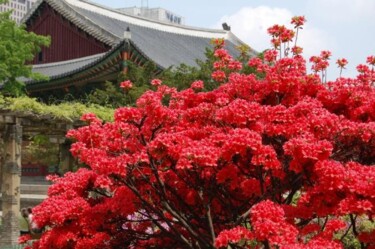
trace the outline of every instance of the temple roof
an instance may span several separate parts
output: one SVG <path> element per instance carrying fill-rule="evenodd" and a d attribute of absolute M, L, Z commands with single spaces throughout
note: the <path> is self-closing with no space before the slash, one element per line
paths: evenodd
<path fill-rule="evenodd" d="M 197 59 L 205 60 L 205 52 L 206 48 L 211 46 L 210 42 L 212 38 L 224 38 L 227 44 L 227 48 L 231 54 L 237 55 L 236 45 L 245 44 L 230 31 L 223 30 L 200 28 L 161 22 L 127 14 L 92 2 L 81 0 L 38 0 L 24 18 L 23 23 L 29 22 L 38 12 L 39 8 L 44 2 L 48 4 L 63 16 L 83 30 L 104 43 L 112 47 L 115 46 L 124 39 L 124 33 L 129 27 L 131 35 L 130 39 L 136 47 L 152 61 L 162 68 L 166 68 L 183 63 L 187 65 L 195 66 Z"/>
<path fill-rule="evenodd" d="M 28 79 L 24 80 L 30 93 L 83 84 L 89 84 L 95 82 L 116 79 L 123 63 L 122 52 L 129 51 L 132 60 L 141 65 L 148 61 L 155 63 L 159 72 L 164 69 L 182 64 L 197 66 L 196 61 L 206 59 L 205 53 L 207 48 L 212 48 L 211 40 L 215 38 L 225 38 L 226 48 L 232 56 L 239 56 L 236 46 L 245 44 L 229 30 L 199 28 L 157 21 L 127 14 L 123 12 L 83 0 L 38 0 L 21 21 L 28 26 L 43 10 L 43 6 L 49 5 L 62 16 L 82 30 L 96 39 L 112 48 L 107 52 L 73 60 L 34 65 L 33 71 L 49 76 L 49 80 L 36 81 Z M 255 50 L 250 52 L 256 54 Z"/>

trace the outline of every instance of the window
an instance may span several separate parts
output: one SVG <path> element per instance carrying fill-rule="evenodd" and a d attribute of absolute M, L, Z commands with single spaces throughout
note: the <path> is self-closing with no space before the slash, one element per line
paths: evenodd
<path fill-rule="evenodd" d="M 38 55 L 38 62 L 43 62 L 44 57 L 43 59 L 43 53 L 41 50 Z"/>

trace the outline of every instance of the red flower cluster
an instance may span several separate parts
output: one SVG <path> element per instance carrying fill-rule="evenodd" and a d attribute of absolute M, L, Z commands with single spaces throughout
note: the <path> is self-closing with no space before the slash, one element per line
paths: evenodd
<path fill-rule="evenodd" d="M 303 48 L 298 46 L 294 46 L 293 48 L 292 46 L 292 52 L 294 55 L 298 55 L 302 54 L 303 50 Z"/>
<path fill-rule="evenodd" d="M 264 58 L 266 62 L 272 63 L 276 62 L 278 54 L 278 51 L 274 49 L 270 49 L 272 50 L 267 50 L 264 54 Z M 260 64 L 262 64 L 261 62 Z"/>
<path fill-rule="evenodd" d="M 269 244 L 273 246 L 277 246 L 288 245 L 295 243 L 297 239 L 298 230 L 294 226 L 289 223 L 285 221 L 285 217 L 284 212 L 282 208 L 271 201 L 267 200 L 256 205 L 251 209 L 251 222 L 255 236 L 258 241 L 263 241 L 268 240 Z"/>
<path fill-rule="evenodd" d="M 309 61 L 313 64 L 311 67 L 311 68 L 315 74 L 319 73 L 320 72 L 322 76 L 321 79 L 325 83 L 327 79 L 326 78 L 327 69 L 329 65 L 329 62 L 328 62 L 331 56 L 331 52 L 329 51 L 322 51 L 320 55 L 321 56 L 312 56 Z M 344 59 L 342 60 L 337 61 L 337 63 L 345 63 L 346 60 Z M 340 76 L 341 78 L 341 74 L 340 72 Z"/>
<path fill-rule="evenodd" d="M 275 49 L 279 48 L 282 42 L 283 43 L 284 43 L 292 41 L 294 37 L 295 33 L 293 30 L 289 29 L 288 29 L 283 25 L 275 25 L 269 28 L 268 29 L 268 33 L 273 37 L 271 41 Z"/>
<path fill-rule="evenodd" d="M 292 18 L 291 23 L 292 24 L 294 24 L 295 28 L 303 26 L 306 21 L 305 17 L 303 16 L 296 16 Z"/>
<path fill-rule="evenodd" d="M 196 90 L 200 90 L 204 88 L 204 82 L 201 80 L 196 80 L 198 81 L 194 81 L 191 85 L 191 88 Z"/>
<path fill-rule="evenodd" d="M 291 19 L 291 24 L 294 24 L 294 30 L 286 28 L 284 25 L 275 25 L 271 27 L 266 31 L 272 36 L 271 43 L 275 51 L 277 51 L 281 59 L 284 55 L 284 57 L 288 57 L 290 50 L 295 57 L 299 57 L 302 53 L 303 49 L 297 45 L 298 34 L 303 25 L 306 21 L 305 16 L 296 16 Z M 295 46 L 291 46 L 291 42 L 293 42 Z"/>
<path fill-rule="evenodd" d="M 211 76 L 215 81 L 220 82 L 224 82 L 226 80 L 226 76 L 225 72 L 220 70 L 218 70 L 214 71 L 211 75 Z"/>
<path fill-rule="evenodd" d="M 220 233 L 220 235 L 216 240 L 214 245 L 218 248 L 226 247 L 230 244 L 234 244 L 240 242 L 244 240 L 249 240 L 253 239 L 253 236 L 251 232 L 247 229 L 243 227 L 236 227 L 229 230 L 226 230 Z"/>
<path fill-rule="evenodd" d="M 375 56 L 368 56 L 366 62 L 371 65 L 374 66 L 375 66 Z"/>
<path fill-rule="evenodd" d="M 162 83 L 163 82 L 159 79 L 152 79 L 151 81 L 151 85 L 156 86 L 160 86 Z"/>
<path fill-rule="evenodd" d="M 324 71 L 328 68 L 329 64 L 328 60 L 329 60 L 331 53 L 328 51 L 322 51 L 320 56 L 313 56 L 310 58 L 310 62 L 314 63 L 313 64 L 311 68 L 315 73 Z"/>
<path fill-rule="evenodd" d="M 348 61 L 344 58 L 340 58 L 342 59 L 338 59 L 336 63 L 338 66 L 338 67 L 342 68 L 346 68 L 345 67 L 348 63 Z"/>
<path fill-rule="evenodd" d="M 131 81 L 129 80 L 125 81 L 124 81 L 120 83 L 120 87 L 127 91 L 128 90 L 130 90 L 131 89 L 133 85 Z"/>
<path fill-rule="evenodd" d="M 223 83 L 215 90 L 202 93 L 203 82 L 196 80 L 189 89 L 180 91 L 163 85 L 155 91 L 148 91 L 138 99 L 135 107 L 124 107 L 116 110 L 114 122 L 103 123 L 91 113 L 82 118 L 90 124 L 69 132 L 68 136 L 75 140 L 70 152 L 86 167 L 60 178 L 52 177 L 54 184 L 49 190 L 47 199 L 34 209 L 35 219 L 39 226 L 48 228 L 41 238 L 28 248 L 38 249 L 45 248 L 224 248 L 264 248 L 305 249 L 342 248 L 352 241 L 366 248 L 375 248 L 373 221 L 375 212 L 375 90 L 373 86 L 374 72 L 366 65 L 359 66 L 360 75 L 354 79 L 341 78 L 324 84 L 318 75 L 306 73 L 306 63 L 302 56 L 285 57 L 278 60 L 275 50 L 267 52 L 264 59 L 253 58 L 247 63 L 263 75 L 238 73 L 239 66 L 223 48 L 223 42 L 217 42 L 216 58 L 218 62 L 212 78 Z M 325 52 L 313 59 L 315 71 L 325 70 L 331 53 Z M 269 31 L 281 41 L 284 28 L 275 26 Z M 167 95 L 170 99 L 167 105 L 164 100 Z M 295 20 L 295 26 L 303 21 Z"/>
<path fill-rule="evenodd" d="M 229 54 L 227 50 L 224 49 L 225 44 L 224 40 L 218 40 L 220 41 L 216 42 L 215 41 L 216 47 L 214 54 L 214 55 L 217 59 L 213 64 L 213 66 L 215 70 L 211 75 L 212 79 L 213 79 L 218 82 L 224 82 L 227 78 L 228 74 L 232 72 L 240 71 L 242 68 L 242 63 L 238 61 L 233 59 L 233 57 Z"/>

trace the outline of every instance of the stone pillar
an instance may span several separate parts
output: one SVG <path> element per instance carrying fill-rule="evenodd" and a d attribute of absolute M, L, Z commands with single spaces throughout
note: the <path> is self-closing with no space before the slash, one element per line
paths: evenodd
<path fill-rule="evenodd" d="M 62 174 L 73 171 L 73 166 L 74 160 L 70 152 L 70 144 L 68 143 L 62 143 L 58 146 L 60 146 L 60 170 Z"/>
<path fill-rule="evenodd" d="M 5 128 L 3 139 L 4 139 L 4 152 L 2 166 L 2 177 L 1 182 L 2 188 L 2 209 L 3 213 L 2 220 L 2 228 L 0 232 L 0 248 L 7 246 L 18 245 L 19 229 L 19 218 L 18 220 L 20 209 L 20 191 L 21 169 L 21 155 L 22 133 L 22 126 L 17 124 L 7 124 Z"/>

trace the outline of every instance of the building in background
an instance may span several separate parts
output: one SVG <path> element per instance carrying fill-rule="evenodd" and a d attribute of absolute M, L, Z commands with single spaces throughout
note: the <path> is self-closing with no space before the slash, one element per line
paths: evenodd
<path fill-rule="evenodd" d="M 0 12 L 4 12 L 6 11 L 13 10 L 13 11 L 11 15 L 11 19 L 17 22 L 19 24 L 24 15 L 28 12 L 31 7 L 37 0 L 10 0 L 6 3 L 2 4 L 0 4 Z"/>
<path fill-rule="evenodd" d="M 183 25 L 185 22 L 184 17 L 178 15 L 168 10 L 166 10 L 162 8 L 158 8 L 136 7 L 130 7 L 128 8 L 122 8 L 118 9 L 118 11 L 135 16 L 143 17 L 157 21 L 163 22 L 174 23 L 172 24 Z"/>

